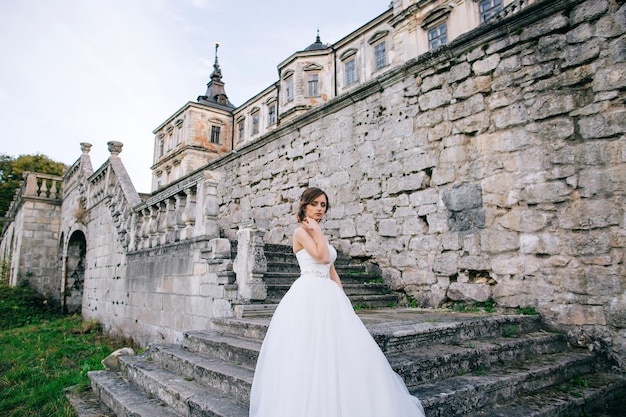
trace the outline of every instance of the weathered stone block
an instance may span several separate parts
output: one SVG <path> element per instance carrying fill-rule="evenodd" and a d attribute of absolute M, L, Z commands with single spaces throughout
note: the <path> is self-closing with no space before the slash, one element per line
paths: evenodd
<path fill-rule="evenodd" d="M 490 286 L 486 284 L 465 283 L 453 282 L 448 289 L 447 295 L 451 300 L 455 300 L 473 302 L 484 302 L 490 299 L 492 295 Z"/>
<path fill-rule="evenodd" d="M 486 58 L 479 60 L 475 61 L 472 65 L 473 72 L 477 75 L 483 75 L 488 73 L 494 70 L 498 65 L 500 61 L 500 56 L 497 54 L 490 54 Z"/>
<path fill-rule="evenodd" d="M 583 22 L 587 21 L 591 21 L 598 18 L 607 11 L 609 5 L 607 0 L 595 0 L 585 2 L 575 7 L 570 16 L 571 21 L 572 25 L 577 25 Z"/>
<path fill-rule="evenodd" d="M 441 253 L 435 257 L 435 261 L 433 267 L 433 271 L 438 274 L 443 275 L 450 276 L 458 272 L 457 264 L 458 260 L 458 253 L 451 251 L 447 251 Z"/>
<path fill-rule="evenodd" d="M 470 184 L 466 184 L 453 187 L 444 191 L 442 198 L 447 209 L 451 211 L 461 211 L 474 208 L 478 208 L 482 206 L 482 191 L 480 185 Z"/>
<path fill-rule="evenodd" d="M 522 191 L 522 198 L 529 204 L 551 203 L 560 202 L 568 200 L 571 192 L 565 183 L 560 181 L 548 183 L 531 184 Z"/>
<path fill-rule="evenodd" d="M 580 134 L 583 139 L 595 139 L 613 136 L 626 132 L 626 110 L 620 109 L 595 115 L 588 117 L 581 118 L 578 123 Z"/>
<path fill-rule="evenodd" d="M 602 306 L 593 306 L 577 304 L 565 304 L 563 305 L 557 305 L 550 308 L 550 311 L 556 315 L 556 319 L 561 323 L 572 325 L 606 325 L 606 318 Z"/>
<path fill-rule="evenodd" d="M 552 216 L 547 213 L 523 208 L 513 208 L 513 209 L 498 219 L 499 224 L 508 229 L 520 232 L 530 233 L 538 231 L 544 228 L 548 223 Z"/>
<path fill-rule="evenodd" d="M 475 94 L 466 100 L 458 102 L 449 106 L 448 111 L 448 119 L 452 121 L 474 114 L 481 112 L 485 110 L 484 97 L 480 94 Z"/>
<path fill-rule="evenodd" d="M 384 219 L 380 220 L 378 226 L 379 234 L 384 237 L 394 237 L 398 235 L 397 224 L 395 219 Z"/>
<path fill-rule="evenodd" d="M 418 102 L 421 110 L 425 111 L 437 108 L 450 103 L 452 96 L 450 92 L 446 89 L 436 89 L 428 92 L 422 95 L 418 98 Z"/>
<path fill-rule="evenodd" d="M 559 221 L 559 226 L 568 230 L 584 230 L 607 227 L 613 225 L 618 225 L 624 214 L 623 207 L 617 205 L 609 200 L 598 199 L 600 200 L 581 200 L 572 205 L 561 212 L 558 217 Z"/>

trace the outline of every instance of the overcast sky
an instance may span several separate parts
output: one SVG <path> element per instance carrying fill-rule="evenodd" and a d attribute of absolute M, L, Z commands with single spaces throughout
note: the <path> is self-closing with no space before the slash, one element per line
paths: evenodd
<path fill-rule="evenodd" d="M 125 143 L 121 156 L 138 192 L 149 192 L 153 144 L 153 130 L 186 103 L 205 93 L 214 60 L 214 42 L 219 41 L 219 61 L 227 94 L 234 105 L 238 106 L 277 80 L 277 64 L 295 52 L 313 43 L 319 26 L 322 43 L 333 43 L 384 12 L 389 7 L 389 0 L 52 0 L 0 0 L 0 52 L 1 56 L 0 73 L 0 153 L 12 156 L 41 153 L 57 161 L 72 164 L 80 155 L 80 141 L 93 144 L 90 154 L 95 170 L 109 157 L 106 143 L 112 139 Z"/>

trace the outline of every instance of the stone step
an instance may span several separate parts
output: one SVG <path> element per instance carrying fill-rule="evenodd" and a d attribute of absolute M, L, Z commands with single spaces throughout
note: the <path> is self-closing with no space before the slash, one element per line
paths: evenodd
<path fill-rule="evenodd" d="M 348 297 L 355 309 L 370 308 L 377 308 L 394 307 L 397 305 L 399 297 L 397 294 L 360 294 L 348 294 Z M 268 293 L 268 298 L 265 302 L 277 304 L 285 294 L 280 294 Z"/>
<path fill-rule="evenodd" d="M 540 316 L 508 315 L 449 314 L 444 315 L 432 310 L 412 308 L 382 308 L 378 309 L 361 309 L 356 312 L 384 352 L 400 352 L 405 350 L 438 344 L 461 344 L 468 340 L 492 338 L 504 336 L 511 337 L 541 330 L 541 320 Z M 221 318 L 212 320 L 213 329 L 226 335 L 237 336 L 259 340 L 263 339 L 270 321 L 270 316 L 259 315 L 255 317 L 249 316 L 238 318 Z M 269 305 L 258 305 L 253 304 L 240 306 L 252 309 L 261 306 L 269 309 Z"/>
<path fill-rule="evenodd" d="M 483 371 L 502 363 L 508 363 L 531 358 L 536 356 L 566 351 L 568 346 L 565 337 L 560 334 L 537 332 L 513 338 L 497 338 L 481 341 L 469 341 L 462 345 L 431 345 L 427 350 L 423 348 L 389 354 L 388 359 L 392 367 L 403 379 L 408 386 L 415 386 L 424 382 L 431 382 L 475 371 Z M 184 345 L 189 351 L 202 353 L 209 352 L 215 356 L 254 370 L 262 342 L 222 334 L 214 331 L 186 332 Z"/>
<path fill-rule="evenodd" d="M 182 376 L 159 367 L 146 361 L 136 361 L 126 360 L 127 364 L 133 363 L 132 367 L 124 371 L 132 371 L 132 376 L 129 380 L 123 379 L 120 375 L 105 371 L 96 371 L 107 375 L 89 375 L 93 385 L 97 385 L 100 392 L 105 391 L 111 399 L 110 404 L 104 403 L 115 412 L 117 416 L 152 417 L 210 416 L 215 417 L 248 417 L 248 405 L 234 400 L 217 391 L 197 383 Z"/>
<path fill-rule="evenodd" d="M 541 330 L 542 322 L 540 316 L 508 315 L 474 315 L 470 314 L 448 315 L 442 318 L 435 312 L 419 309 L 399 309 L 361 310 L 359 316 L 384 352 L 398 352 L 436 344 L 461 344 L 469 340 L 477 340 L 505 336 L 509 337 Z M 393 321 L 387 319 L 395 315 Z"/>
<path fill-rule="evenodd" d="M 254 370 L 258 357 L 262 342 L 259 340 L 248 339 L 241 337 L 230 336 L 214 331 L 196 331 L 192 332 L 185 332 L 182 346 L 191 352 L 203 353 L 207 353 L 226 361 Z"/>
<path fill-rule="evenodd" d="M 373 283 L 371 284 L 365 284 L 343 283 L 343 288 L 346 294 L 349 297 L 357 295 L 386 295 L 391 293 L 384 284 Z M 267 284 L 268 298 L 275 299 L 278 295 L 280 299 L 288 291 L 292 284 L 272 284 Z"/>
<path fill-rule="evenodd" d="M 300 275 L 299 269 L 292 272 L 276 271 L 269 271 L 263 275 L 263 280 L 269 284 L 292 284 Z M 342 283 L 363 284 L 371 283 L 382 284 L 377 276 L 369 273 L 358 273 L 342 274 L 341 271 L 337 271 L 341 279 Z"/>
<path fill-rule="evenodd" d="M 585 375 L 526 395 L 520 396 L 505 404 L 499 404 L 490 408 L 478 410 L 468 414 L 464 417 L 555 417 L 586 416 L 603 417 L 603 406 L 607 403 L 626 398 L 626 377 L 618 375 L 603 373 Z M 623 414 L 610 414 L 616 417 Z"/>
<path fill-rule="evenodd" d="M 541 331 L 541 318 L 534 316 L 506 316 L 465 313 L 455 313 L 418 309 L 377 309 L 357 311 L 360 317 L 386 354 L 393 369 L 401 375 L 412 393 L 421 400 L 429 417 L 448 416 L 565 416 L 565 411 L 576 415 L 582 404 L 579 396 L 588 402 L 612 395 L 623 395 L 626 391 L 626 377 L 597 373 L 604 363 L 593 353 L 569 348 L 565 335 Z M 129 415 L 162 417 L 154 411 L 137 411 L 137 407 L 159 407 L 164 416 L 247 416 L 247 406 L 254 370 L 263 338 L 270 322 L 269 317 L 236 319 L 232 318 L 214 319 L 211 330 L 186 332 L 181 346 L 166 344 L 150 346 L 147 352 L 139 356 L 120 358 L 123 380 L 111 373 L 90 373 L 94 390 L 120 417 Z M 553 392 L 554 402 L 543 396 L 544 392 Z M 126 387 L 133 383 L 128 394 L 119 387 Z"/>
<path fill-rule="evenodd" d="M 234 306 L 234 311 L 235 317 L 240 319 L 245 318 L 258 317 L 265 318 L 269 318 L 273 315 L 275 310 L 278 305 L 278 301 L 271 302 L 268 300 L 262 304 L 242 304 Z"/>
<path fill-rule="evenodd" d="M 423 383 L 429 383 L 473 372 L 483 372 L 504 363 L 513 363 L 523 360 L 529 360 L 540 355 L 554 354 L 568 350 L 568 344 L 564 335 L 544 332 L 533 332 L 513 338 L 506 338 L 500 337 L 481 340 L 471 340 L 461 344 L 449 345 L 445 344 L 433 345 L 426 349 L 422 348 L 407 350 L 390 354 L 388 358 L 392 367 L 403 379 L 408 386 L 417 386 Z"/>
<path fill-rule="evenodd" d="M 595 370 L 595 357 L 588 353 L 563 353 L 551 355 L 545 355 L 530 361 L 521 362 L 515 366 L 511 365 L 493 368 L 488 371 L 450 378 L 430 384 L 424 383 L 416 387 L 410 387 L 410 392 L 421 400 L 427 416 L 432 417 L 464 416 L 472 412 L 502 404 L 567 381 L 578 375 L 585 375 Z"/>
<path fill-rule="evenodd" d="M 148 354 L 152 365 L 159 366 L 209 388 L 219 391 L 230 398 L 246 404 L 249 400 L 250 390 L 255 370 L 224 361 L 219 358 L 207 353 L 203 354 L 190 352 L 177 345 L 151 345 Z M 144 358 L 139 358 L 131 364 L 135 368 L 144 369 L 148 361 Z M 131 374 L 128 370 L 125 374 Z"/>
<path fill-rule="evenodd" d="M 262 341 L 267 331 L 270 321 L 270 316 L 262 316 L 260 317 L 226 318 L 214 318 L 212 321 L 212 329 L 225 335 L 240 337 L 255 340 Z"/>
<path fill-rule="evenodd" d="M 92 389 L 97 399 L 111 410 L 118 416 L 155 417 L 180 417 L 180 414 L 175 412 L 159 399 L 149 398 L 140 390 L 135 386 L 123 380 L 115 373 L 107 371 L 91 371 L 87 373 L 91 383 Z"/>

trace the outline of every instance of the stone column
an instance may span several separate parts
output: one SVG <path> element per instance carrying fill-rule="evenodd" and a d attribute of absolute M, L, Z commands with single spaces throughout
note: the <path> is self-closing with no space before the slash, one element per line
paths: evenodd
<path fill-rule="evenodd" d="M 219 237 L 219 227 L 218 223 L 219 205 L 217 194 L 217 188 L 219 181 L 212 179 L 205 179 L 204 186 L 205 186 L 204 191 L 205 196 L 204 205 L 204 212 L 205 216 L 204 221 L 204 234 L 213 237 Z"/>
<path fill-rule="evenodd" d="M 267 270 L 267 262 L 264 252 L 263 236 L 265 231 L 256 227 L 253 221 L 249 221 L 241 224 L 237 233 L 238 244 L 237 255 L 233 265 L 233 269 L 236 275 L 239 297 L 246 300 L 265 300 L 267 296 L 267 291 L 266 286 L 263 280 L 264 275 Z"/>

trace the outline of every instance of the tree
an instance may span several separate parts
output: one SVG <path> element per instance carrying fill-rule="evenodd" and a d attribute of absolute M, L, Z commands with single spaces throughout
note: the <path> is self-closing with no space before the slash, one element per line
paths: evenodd
<path fill-rule="evenodd" d="M 53 175 L 63 175 L 68 168 L 65 164 L 53 160 L 42 154 L 28 155 L 21 155 L 15 158 L 5 154 L 0 154 L 0 217 L 6 213 L 13 198 L 16 190 L 20 187 L 23 180 L 23 172 L 34 172 Z"/>

